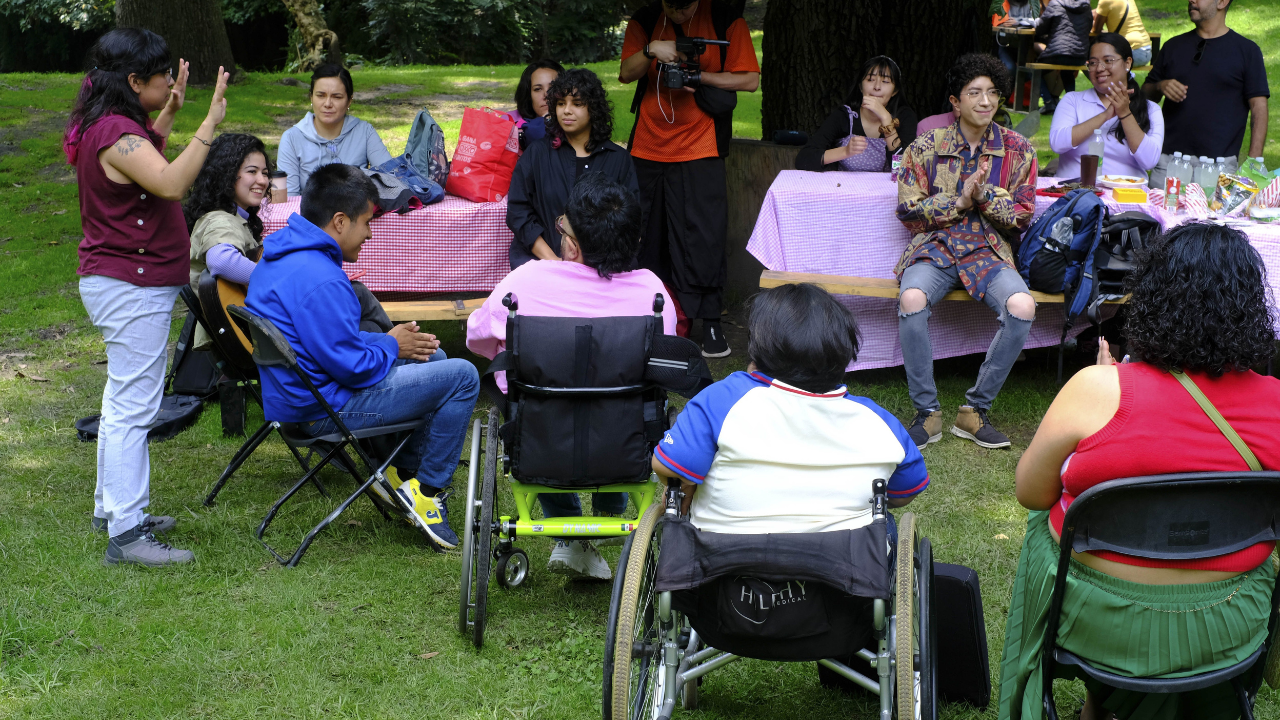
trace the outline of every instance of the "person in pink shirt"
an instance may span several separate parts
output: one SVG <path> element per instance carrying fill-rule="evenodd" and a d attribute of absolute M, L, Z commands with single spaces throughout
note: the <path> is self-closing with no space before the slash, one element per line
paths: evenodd
<path fill-rule="evenodd" d="M 474 353 L 491 359 L 505 349 L 507 312 L 501 301 L 509 293 L 515 294 L 522 315 L 583 318 L 646 315 L 652 313 L 655 293 L 664 298 L 663 330 L 667 335 L 675 335 L 676 319 L 671 299 L 657 275 L 646 269 L 634 269 L 640 247 L 641 215 L 638 201 L 631 191 L 596 172 L 586 173 L 571 191 L 565 213 L 554 224 L 561 237 L 561 259 L 528 262 L 516 268 L 498 284 L 484 304 L 468 318 L 467 347 Z M 612 576 L 608 564 L 590 541 L 559 539 L 547 567 L 552 572 L 605 580 Z M 577 494 L 540 494 L 544 517 L 569 517 L 583 514 Z M 619 515 L 626 509 L 627 497 L 625 493 L 597 493 L 592 496 L 593 511 L 598 515 Z M 500 373 L 495 378 L 501 390 L 506 391 L 505 376 Z"/>
<path fill-rule="evenodd" d="M 1060 154 L 1057 177 L 1067 178 L 1080 177 L 1080 159 L 1095 131 L 1101 130 L 1105 138 L 1104 152 L 1098 168 L 1098 175 L 1122 175 L 1146 179 L 1149 171 L 1157 165 L 1164 142 L 1164 123 L 1160 107 L 1146 98 L 1129 74 L 1134 63 L 1130 45 L 1123 36 L 1115 33 L 1103 33 L 1094 39 L 1087 64 L 1092 89 L 1066 93 L 1054 114 L 1049 137 L 1050 149 Z"/>

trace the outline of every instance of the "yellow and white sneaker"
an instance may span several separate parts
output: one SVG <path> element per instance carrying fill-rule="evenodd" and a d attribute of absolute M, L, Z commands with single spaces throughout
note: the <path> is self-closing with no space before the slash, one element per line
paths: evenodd
<path fill-rule="evenodd" d="M 413 521 L 433 539 L 437 544 L 446 549 L 455 549 L 458 544 L 458 538 L 449 526 L 447 518 L 447 509 L 445 503 L 448 493 L 442 490 L 432 497 L 422 493 L 419 481 L 413 477 L 400 485 L 397 491 L 413 509 Z"/>

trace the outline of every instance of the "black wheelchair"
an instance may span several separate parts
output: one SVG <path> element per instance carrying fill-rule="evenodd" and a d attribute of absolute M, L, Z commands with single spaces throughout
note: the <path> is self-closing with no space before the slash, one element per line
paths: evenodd
<path fill-rule="evenodd" d="M 509 293 L 502 302 L 508 309 L 506 350 L 494 358 L 482 381 L 486 394 L 497 400 L 484 425 L 474 420 L 462 539 L 461 590 L 458 627 L 479 649 L 483 642 L 491 573 L 504 589 L 521 585 L 529 573 L 528 554 L 513 545 L 518 537 L 605 538 L 626 536 L 637 527 L 637 520 L 606 517 L 534 518 L 532 510 L 538 494 L 626 492 L 642 518 L 660 496 L 661 485 L 651 473 L 650 455 L 674 419 L 675 408 L 668 406 L 668 390 L 690 397 L 712 380 L 698 345 L 684 338 L 663 335 L 663 296 L 655 295 L 652 315 L 594 318 L 519 316 L 518 299 Z M 496 485 L 500 472 L 509 477 L 517 515 L 496 517 Z M 494 372 L 505 372 L 509 390 L 502 395 L 494 381 Z"/>
<path fill-rule="evenodd" d="M 820 673 L 834 673 L 880 697 L 879 719 L 937 718 L 937 646 L 933 596 L 933 561 L 930 540 L 919 533 L 913 513 L 902 515 L 895 547 L 888 541 L 887 482 L 873 481 L 873 523 L 858 529 L 813 533 L 742 535 L 698 531 L 679 512 L 682 493 L 675 479 L 666 488 L 665 503 L 652 503 L 627 541 L 615 577 L 606 637 L 602 704 L 604 720 L 669 720 L 678 706 L 690 710 L 698 706 L 700 677 L 741 658 L 818 663 Z"/>

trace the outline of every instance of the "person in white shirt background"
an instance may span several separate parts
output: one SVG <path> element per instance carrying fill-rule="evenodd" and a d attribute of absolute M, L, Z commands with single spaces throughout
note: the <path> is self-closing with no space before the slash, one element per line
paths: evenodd
<path fill-rule="evenodd" d="M 1102 33 L 1094 39 L 1086 65 L 1093 88 L 1065 94 L 1054 115 L 1049 137 L 1050 149 L 1060 154 L 1057 177 L 1080 177 L 1080 159 L 1095 131 L 1101 129 L 1105 138 L 1104 154 L 1099 165 L 1098 175 L 1123 175 L 1145 178 L 1158 161 L 1164 141 L 1164 122 L 1160 107 L 1144 97 L 1130 73 L 1133 63 L 1132 51 L 1127 40 L 1119 33 Z"/>

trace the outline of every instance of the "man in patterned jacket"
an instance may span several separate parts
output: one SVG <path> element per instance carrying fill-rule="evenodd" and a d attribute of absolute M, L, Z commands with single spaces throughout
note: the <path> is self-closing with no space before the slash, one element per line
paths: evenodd
<path fill-rule="evenodd" d="M 900 284 L 899 333 L 910 393 L 917 415 L 907 430 L 920 449 L 941 438 L 942 417 L 933 376 L 933 359 L 928 327 L 931 306 L 959 285 L 975 299 L 985 302 L 997 315 L 999 326 L 974 386 L 966 392 L 967 404 L 961 406 L 951 432 L 987 448 L 1009 448 L 1009 439 L 993 427 L 987 413 L 1021 351 L 1035 316 L 1035 304 L 1015 266 L 1011 244 L 1029 224 L 1034 211 L 1038 161 L 1028 140 L 991 122 L 1010 83 L 1004 64 L 988 54 L 971 54 L 961 57 L 948 76 L 950 100 L 959 117 L 956 123 L 920 136 L 905 152 L 899 176 L 899 203 L 895 214 L 914 235 L 895 269 Z"/>

